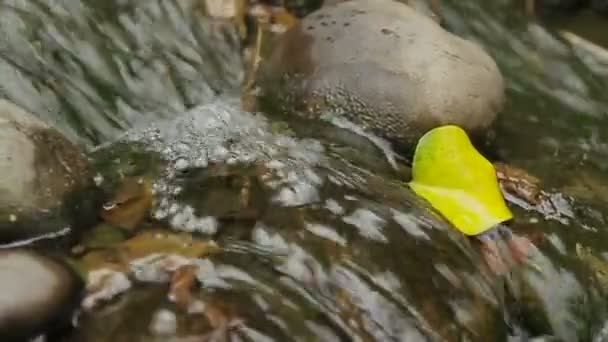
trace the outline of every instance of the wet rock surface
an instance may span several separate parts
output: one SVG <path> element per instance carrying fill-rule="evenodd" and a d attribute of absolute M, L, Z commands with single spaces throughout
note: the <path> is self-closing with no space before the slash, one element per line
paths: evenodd
<path fill-rule="evenodd" d="M 497 119 L 498 158 L 537 177 L 523 177 L 517 168 L 502 169 L 503 187 L 515 215 L 511 230 L 534 241 L 536 253 L 503 283 L 488 276 L 475 244 L 459 234 L 404 186 L 406 172 L 395 172 L 386 160 L 391 151 L 368 148 L 368 142 L 335 144 L 336 127 L 320 120 L 294 120 L 275 110 L 268 115 L 243 113 L 237 100 L 224 94 L 212 103 L 214 90 L 223 90 L 237 78 L 239 57 L 232 49 L 232 34 L 210 41 L 207 34 L 214 32 L 204 19 L 192 23 L 173 0 L 147 1 L 142 9 L 128 0 L 120 10 L 108 5 L 104 18 L 86 16 L 96 3 L 74 0 L 52 7 L 60 13 L 30 8 L 23 12 L 0 11 L 0 26 L 15 25 L 15 20 L 50 23 L 34 31 L 41 41 L 30 45 L 15 40 L 9 57 L 0 55 L 0 68 L 13 70 L 0 80 L 2 94 L 39 109 L 58 95 L 76 113 L 60 111 L 62 119 L 85 123 L 73 126 L 83 139 L 98 142 L 134 123 L 137 116 L 156 121 L 159 111 L 171 118 L 131 132 L 120 142 L 100 147 L 93 156 L 99 184 L 108 191 L 105 206 L 97 212 L 105 223 L 92 227 L 66 256 L 88 284 L 77 329 L 65 339 L 99 341 L 303 340 L 493 341 L 520 340 L 604 341 L 608 335 L 606 304 L 606 174 L 608 163 L 605 79 L 599 77 L 589 60 L 579 57 L 559 35 L 524 16 L 520 1 L 442 0 L 442 25 L 483 45 L 499 63 L 507 88 L 506 114 Z M 55 74 L 53 96 L 38 98 L 49 90 L 37 82 Z M 22 61 L 29 75 L 6 66 L 5 60 Z M 29 47 L 41 48 L 41 63 L 32 63 Z M 112 78 L 111 91 L 105 92 L 101 80 Z M 322 134 L 302 134 L 299 125 Z M 25 33 L 14 29 L 11 40 Z M 271 122 L 276 113 L 285 122 Z M 35 83 L 33 95 L 26 89 Z M 131 100 L 127 106 L 117 98 Z"/>
<path fill-rule="evenodd" d="M 390 1 L 369 2 L 359 1 L 348 1 L 323 8 L 309 15 L 282 37 L 261 67 L 260 83 L 265 97 L 272 107 L 290 112 L 301 111 L 310 116 L 331 118 L 342 115 L 364 128 L 390 140 L 402 147 L 411 148 L 423 133 L 438 125 L 451 123 L 460 125 L 473 134 L 483 133 L 490 127 L 502 105 L 503 99 L 503 79 L 494 61 L 477 45 L 446 32 L 434 20 L 401 3 Z"/>
<path fill-rule="evenodd" d="M 78 306 L 81 286 L 80 281 L 68 268 L 54 260 L 26 250 L 13 250 L 9 251 L 0 251 L 0 311 L 0 335 L 3 341 L 23 341 L 43 333 L 55 333 L 71 326 L 73 312 Z"/>
<path fill-rule="evenodd" d="M 155 123 L 145 130 L 134 130 L 127 135 L 125 142 L 141 144 L 151 153 L 163 157 L 165 168 L 154 181 L 155 198 L 151 214 L 157 225 L 193 235 L 192 247 L 213 239 L 219 247 L 219 252 L 197 258 L 198 254 L 164 258 L 165 249 L 154 248 L 145 252 L 115 253 L 108 250 L 82 258 L 89 273 L 106 268 L 116 272 L 125 272 L 134 284 L 175 284 L 176 263 L 194 268 L 196 276 L 189 297 L 200 308 L 192 313 L 192 304 L 172 310 L 179 327 L 168 332 L 173 339 L 229 335 L 267 337 L 289 340 L 295 335 L 306 340 L 331 336 L 336 338 L 381 340 L 390 339 L 420 341 L 430 338 L 454 339 L 472 335 L 492 340 L 506 336 L 493 288 L 483 271 L 472 259 L 476 252 L 472 246 L 436 216 L 404 186 L 390 183 L 339 158 L 325 154 L 325 146 L 315 139 L 302 140 L 275 132 L 264 117 L 239 111 L 237 104 L 214 103 L 198 107 L 178 119 Z M 123 338 L 153 338 L 157 328 L 151 329 L 154 311 L 171 307 L 171 296 L 163 292 L 166 299 L 142 304 L 151 315 L 139 324 L 140 333 L 135 333 L 116 321 L 111 334 Z M 96 330 L 101 328 L 104 304 L 90 312 L 84 326 Z M 108 291 L 120 302 L 122 286 L 108 284 Z M 134 255 L 138 257 L 120 268 L 111 264 Z M 121 316 L 128 315 L 130 304 L 120 305 Z M 142 225 L 137 236 L 144 237 L 149 228 Z M 110 145 L 106 157 L 116 158 Z M 200 325 L 188 324 L 197 318 Z M 96 157 L 104 158 L 101 149 Z"/>
<path fill-rule="evenodd" d="M 0 173 L 4 176 L 0 177 L 0 241 L 9 241 L 19 238 L 29 238 L 60 230 L 68 226 L 60 218 L 62 209 L 69 201 L 69 197 L 89 182 L 89 167 L 87 159 L 79 149 L 57 131 L 23 109 L 3 99 L 0 103 Z M 36 225 L 31 222 L 43 218 L 50 219 L 43 225 Z"/>

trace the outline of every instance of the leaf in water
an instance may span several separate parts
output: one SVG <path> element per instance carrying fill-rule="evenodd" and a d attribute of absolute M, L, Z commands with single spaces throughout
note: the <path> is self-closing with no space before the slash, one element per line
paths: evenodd
<path fill-rule="evenodd" d="M 88 272 L 85 265 L 80 261 L 73 258 L 64 258 L 65 263 L 69 266 L 82 281 L 86 283 L 87 279 Z"/>
<path fill-rule="evenodd" d="M 535 205 L 539 204 L 541 200 L 541 195 L 540 180 L 536 177 L 530 174 L 524 170 L 504 163 L 496 162 L 494 165 L 499 182 L 502 190 L 522 199 L 530 204 Z"/>
<path fill-rule="evenodd" d="M 181 256 L 194 258 L 207 256 L 215 254 L 221 251 L 220 247 L 213 241 L 205 241 L 196 239 L 187 233 L 175 233 L 159 230 L 152 230 L 143 232 L 122 244 L 120 248 L 124 254 L 126 254 L 130 260 L 141 258 L 154 253 L 169 254 L 176 254 Z"/>
<path fill-rule="evenodd" d="M 231 312 L 232 310 L 222 303 L 216 302 L 207 303 L 204 313 L 209 323 L 216 333 L 222 332 L 226 332 L 231 329 L 241 324 L 242 324 L 242 319 L 237 318 L 233 312 Z"/>
<path fill-rule="evenodd" d="M 90 272 L 94 270 L 104 269 L 108 269 L 113 270 L 119 272 L 128 272 L 128 263 L 124 260 L 122 256 L 117 249 L 105 249 L 103 250 L 96 250 L 88 253 L 82 257 L 79 261 L 83 268 Z"/>
<path fill-rule="evenodd" d="M 129 230 L 135 229 L 146 217 L 152 205 L 153 196 L 150 181 L 144 178 L 138 177 L 130 177 L 124 179 L 121 185 L 112 199 L 104 205 L 101 214 L 102 219 L 106 222 Z"/>
<path fill-rule="evenodd" d="M 270 28 L 271 32 L 276 33 L 284 33 L 297 23 L 298 19 L 290 13 L 284 8 L 277 8 L 272 11 L 271 20 L 272 24 Z"/>
<path fill-rule="evenodd" d="M 271 124 L 271 131 L 276 134 L 281 134 L 289 136 L 295 136 L 295 135 L 294 131 L 290 128 L 288 123 L 284 121 L 276 121 Z"/>
<path fill-rule="evenodd" d="M 220 328 L 227 325 L 229 321 L 228 315 L 226 314 L 225 310 L 217 305 L 210 304 L 206 307 L 205 311 L 205 315 L 210 325 L 214 328 Z"/>
<path fill-rule="evenodd" d="M 173 274 L 170 287 L 169 298 L 179 306 L 182 308 L 187 309 L 191 306 L 195 299 L 192 293 L 193 289 L 196 284 L 196 275 L 197 267 L 193 265 L 184 265 L 177 269 Z"/>
<path fill-rule="evenodd" d="M 426 133 L 419 141 L 414 154 L 412 173 L 413 178 L 409 185 L 416 194 L 426 199 L 449 221 L 460 231 L 466 235 L 477 235 L 502 222 L 510 220 L 513 216 L 506 204 L 500 190 L 495 169 L 491 163 L 475 149 L 466 133 L 461 127 L 451 125 L 436 128 Z"/>
<path fill-rule="evenodd" d="M 85 268 L 90 271 L 95 269 L 106 268 L 127 273 L 131 261 L 155 254 L 179 255 L 188 258 L 195 258 L 208 256 L 220 252 L 221 248 L 213 241 L 204 241 L 193 238 L 190 234 L 184 233 L 174 233 L 162 230 L 151 230 L 142 232 L 134 237 L 110 248 L 92 251 L 86 254 L 81 260 Z"/>
<path fill-rule="evenodd" d="M 100 224 L 87 233 L 81 242 L 80 245 L 86 249 L 104 248 L 108 248 L 118 244 L 126 239 L 126 236 L 123 230 L 114 226 L 106 224 Z"/>

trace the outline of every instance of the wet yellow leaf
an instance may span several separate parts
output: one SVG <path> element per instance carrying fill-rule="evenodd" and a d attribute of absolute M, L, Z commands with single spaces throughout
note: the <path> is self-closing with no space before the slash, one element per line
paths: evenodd
<path fill-rule="evenodd" d="M 112 199 L 105 204 L 101 213 L 102 219 L 108 223 L 130 230 L 135 229 L 145 218 L 152 205 L 153 196 L 152 191 L 152 187 L 150 181 L 144 178 L 138 177 L 130 177 L 124 179 L 121 185 Z"/>
<path fill-rule="evenodd" d="M 491 163 L 475 149 L 466 133 L 462 128 L 452 125 L 446 125 L 434 129 L 426 133 L 419 141 L 415 151 L 412 170 L 412 180 L 409 184 L 416 194 L 424 198 L 460 231 L 466 235 L 478 235 L 500 223 L 511 219 L 512 215 L 505 202 L 500 191 L 496 171 Z"/>

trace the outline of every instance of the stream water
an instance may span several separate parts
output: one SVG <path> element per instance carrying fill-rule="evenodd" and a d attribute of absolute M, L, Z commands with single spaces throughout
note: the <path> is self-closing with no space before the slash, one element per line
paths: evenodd
<path fill-rule="evenodd" d="M 363 138 L 350 146 L 330 139 L 347 133 L 337 127 L 317 127 L 288 118 L 281 119 L 294 129 L 276 130 L 276 115 L 245 113 L 238 104 L 244 72 L 237 29 L 202 18 L 189 1 L 0 0 L 0 94 L 58 127 L 68 137 L 95 153 L 101 172 L 109 175 L 135 155 L 154 155 L 158 163 L 138 169 L 142 174 L 157 168 L 154 217 L 173 227 L 185 226 L 206 239 L 212 234 L 218 242 L 245 241 L 249 244 L 208 260 L 199 279 L 204 285 L 198 294 L 210 307 L 221 307 L 226 322 L 240 322 L 222 333 L 237 341 L 417 341 L 421 340 L 496 341 L 525 336 L 543 336 L 565 341 L 608 341 L 607 289 L 594 279 L 608 271 L 608 266 L 590 264 L 576 253 L 576 244 L 591 248 L 598 257 L 608 256 L 606 220 L 608 213 L 608 80 L 584 53 L 576 49 L 554 31 L 526 18 L 518 1 L 445 0 L 442 6 L 443 26 L 480 44 L 495 58 L 507 81 L 507 105 L 497 124 L 496 158 L 527 170 L 542 179 L 551 207 L 533 207 L 514 200 L 514 231 L 532 237 L 538 249 L 531 266 L 517 271 L 509 281 L 507 294 L 481 269 L 478 251 L 402 185 L 405 175 L 394 171 L 384 154 Z M 140 284 L 127 293 L 120 302 L 83 317 L 76 332 L 65 339 L 77 341 L 199 341 L 211 327 L 199 316 L 178 311 L 166 298 L 166 285 Z M 177 312 L 177 333 L 170 338 L 153 335 L 151 326 L 161 308 Z M 248 184 L 249 204 L 256 214 L 251 217 L 233 219 L 244 184 Z M 116 149 L 116 138 L 131 146 L 129 154 Z M 605 32 L 605 21 L 590 31 Z M 252 245 L 271 251 L 263 256 Z M 507 311 L 511 330 L 504 322 Z M 226 165 L 219 173 L 214 165 Z"/>

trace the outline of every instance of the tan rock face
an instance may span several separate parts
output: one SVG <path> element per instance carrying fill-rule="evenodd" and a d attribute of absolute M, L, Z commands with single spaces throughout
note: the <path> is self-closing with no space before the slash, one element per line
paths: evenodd
<path fill-rule="evenodd" d="M 88 164 L 80 150 L 58 132 L 47 125 L 28 112 L 7 101 L 0 101 L 0 171 L 3 176 L 0 180 L 0 207 L 49 209 L 60 204 L 63 196 L 68 192 L 86 180 Z"/>
<path fill-rule="evenodd" d="M 14 235 L 25 238 L 54 231 L 66 227 L 56 227 L 49 223 L 43 223 L 37 228 L 33 228 L 30 221 L 33 217 L 44 218 L 60 210 L 68 195 L 78 190 L 90 180 L 88 161 L 78 148 L 57 131 L 21 108 L 7 101 L 0 100 L 0 175 L 0 241 L 12 240 Z M 25 224 L 31 232 L 22 231 Z"/>
<path fill-rule="evenodd" d="M 403 147 L 412 147 L 420 136 L 433 127 L 444 124 L 457 124 L 474 134 L 482 132 L 491 125 L 502 106 L 504 91 L 503 79 L 494 61 L 478 46 L 444 30 L 432 19 L 401 3 L 388 0 L 364 1 L 353 0 L 326 7 L 308 16 L 283 36 L 261 67 L 260 83 L 264 92 L 264 99 L 289 111 L 302 111 L 314 117 L 322 114 L 324 109 L 342 115 Z"/>

